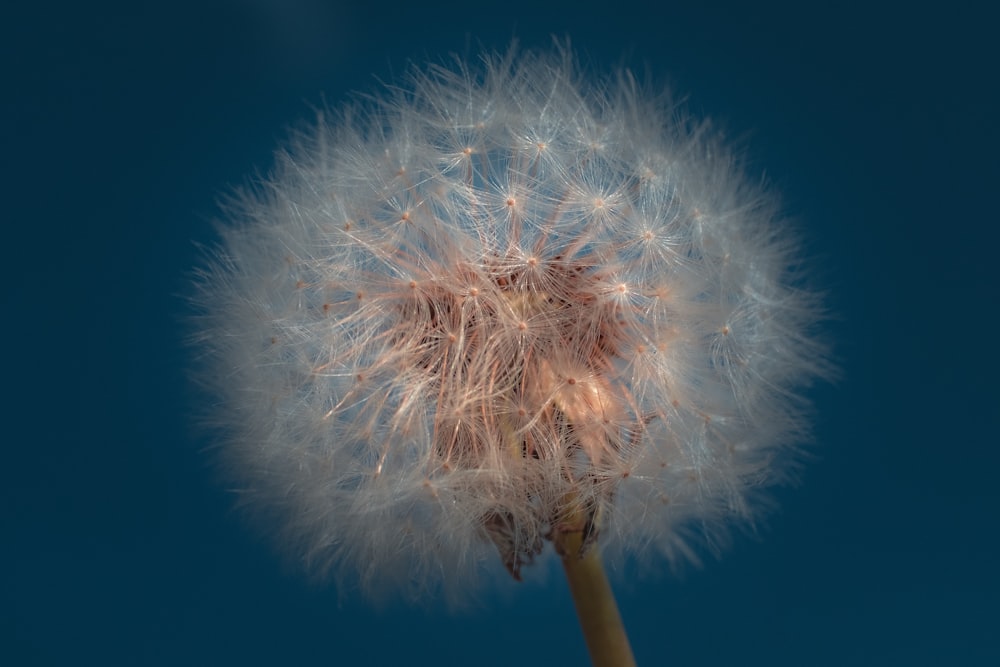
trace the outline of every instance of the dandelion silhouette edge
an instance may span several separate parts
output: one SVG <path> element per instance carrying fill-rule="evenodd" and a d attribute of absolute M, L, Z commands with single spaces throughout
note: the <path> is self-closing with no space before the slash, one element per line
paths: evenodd
<path fill-rule="evenodd" d="M 439 593 L 459 601 L 475 591 L 478 576 L 500 562 L 516 579 L 572 517 L 584 517 L 582 550 L 596 548 L 658 561 L 697 560 L 698 545 L 722 542 L 733 521 L 753 520 L 761 490 L 785 480 L 808 428 L 804 386 L 830 372 L 815 326 L 822 317 L 821 297 L 806 287 L 796 237 L 783 218 L 777 196 L 749 178 L 736 156 L 710 128 L 642 89 L 627 72 L 593 81 L 583 76 L 568 49 L 525 53 L 514 49 L 469 64 L 412 69 L 404 85 L 321 116 L 279 152 L 272 175 L 231 196 L 215 247 L 197 279 L 199 377 L 215 401 L 207 419 L 219 432 L 219 460 L 242 501 L 293 559 L 340 588 L 419 599 Z"/>

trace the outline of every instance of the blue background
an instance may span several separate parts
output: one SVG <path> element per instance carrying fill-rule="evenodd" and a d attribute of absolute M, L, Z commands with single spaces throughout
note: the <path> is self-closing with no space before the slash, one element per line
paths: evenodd
<path fill-rule="evenodd" d="M 495 2 L 426 9 L 421 2 L 207 1 L 200 3 L 42 3 L 0 15 L 2 324 L 5 391 L 0 482 L 3 549 L 0 566 L 0 662 L 6 665 L 413 665 L 587 664 L 565 584 L 558 577 L 466 614 L 396 608 L 374 611 L 283 568 L 270 545 L 246 529 L 212 475 L 189 417 L 198 399 L 185 377 L 186 272 L 198 261 L 194 242 L 211 243 L 217 196 L 269 164 L 290 123 L 310 119 L 311 108 L 394 78 L 408 63 L 507 46 L 514 35 L 526 46 L 548 46 L 551 34 L 569 36 L 586 61 L 606 70 L 624 60 L 688 96 L 694 112 L 711 116 L 748 144 L 754 167 L 765 170 L 803 225 L 838 319 L 829 326 L 845 375 L 837 385 L 817 387 L 817 454 L 798 487 L 778 491 L 780 506 L 759 538 L 739 538 L 720 560 L 677 577 L 622 586 L 620 601 L 639 665 L 998 665 L 998 467 L 996 363 L 998 153 L 994 19 L 966 4 L 668 3 L 655 11 L 629 2 Z"/>

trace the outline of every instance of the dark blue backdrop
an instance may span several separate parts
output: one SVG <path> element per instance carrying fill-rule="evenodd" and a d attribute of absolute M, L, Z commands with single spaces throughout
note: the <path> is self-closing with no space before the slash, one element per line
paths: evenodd
<path fill-rule="evenodd" d="M 314 0 L 151 3 L 50 3 L 0 16 L 3 294 L 4 420 L 0 466 L 4 546 L 0 574 L 0 663 L 7 665 L 585 664 L 585 653 L 567 593 L 559 578 L 469 615 L 392 608 L 378 613 L 283 570 L 269 545 L 255 538 L 231 512 L 231 498 L 214 482 L 187 416 L 197 400 L 183 375 L 188 353 L 181 344 L 188 271 L 198 258 L 192 241 L 211 242 L 216 196 L 269 162 L 289 123 L 309 118 L 312 108 L 398 74 L 408 61 L 507 46 L 515 34 L 527 46 L 547 45 L 551 34 L 568 35 L 587 59 L 606 68 L 626 59 L 689 96 L 694 110 L 721 120 L 781 191 L 804 226 L 840 319 L 830 326 L 845 373 L 842 383 L 812 392 L 819 408 L 817 459 L 805 471 L 802 487 L 779 491 L 780 508 L 759 540 L 740 538 L 721 560 L 677 578 L 625 587 L 619 597 L 640 665 L 998 665 L 997 471 L 1000 466 L 995 358 L 998 152 L 995 62 L 990 18 L 956 1 L 935 9 L 915 3 L 666 4 L 655 11 L 629 2 L 468 2 L 427 10 L 424 3 L 327 3 Z"/>

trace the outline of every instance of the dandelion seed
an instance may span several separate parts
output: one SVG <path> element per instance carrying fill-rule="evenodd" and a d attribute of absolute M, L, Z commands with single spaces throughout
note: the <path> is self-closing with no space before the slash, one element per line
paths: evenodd
<path fill-rule="evenodd" d="M 748 181 L 733 158 L 703 127 L 646 97 L 627 74 L 594 85 L 584 81 L 565 52 L 553 56 L 512 53 L 485 59 L 483 67 L 434 68 L 413 73 L 408 87 L 299 134 L 261 190 L 238 195 L 221 246 L 198 282 L 207 383 L 220 400 L 215 419 L 226 435 L 221 454 L 249 504 L 271 517 L 282 542 L 316 572 L 372 590 L 389 588 L 418 597 L 440 589 L 452 596 L 471 590 L 474 571 L 499 561 L 515 580 L 552 543 L 567 569 L 586 629 L 610 598 L 596 555 L 603 550 L 655 552 L 669 561 L 692 557 L 691 537 L 716 542 L 730 519 L 751 519 L 757 489 L 783 479 L 790 449 L 804 434 L 802 386 L 827 372 L 822 347 L 812 338 L 819 302 L 790 271 L 796 249 L 783 230 L 774 199 Z M 624 658 L 628 645 L 593 650 Z"/>

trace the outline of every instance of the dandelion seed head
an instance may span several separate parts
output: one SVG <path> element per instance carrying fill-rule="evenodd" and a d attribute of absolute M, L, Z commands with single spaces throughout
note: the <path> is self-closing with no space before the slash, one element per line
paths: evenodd
<path fill-rule="evenodd" d="M 549 55 L 512 52 L 472 65 L 414 70 L 407 85 L 329 120 L 325 114 L 280 154 L 274 173 L 260 188 L 236 196 L 220 247 L 199 279 L 200 344 L 206 352 L 205 381 L 220 401 L 212 417 L 223 431 L 222 458 L 248 504 L 269 517 L 281 543 L 317 573 L 370 590 L 390 588 L 418 596 L 438 587 L 457 597 L 471 588 L 473 573 L 499 561 L 517 579 L 571 515 L 588 517 L 588 548 L 643 550 L 672 560 L 695 558 L 694 542 L 717 539 L 732 518 L 751 519 L 756 490 L 782 480 L 805 428 L 800 387 L 826 372 L 822 347 L 812 337 L 820 303 L 790 270 L 796 257 L 773 197 L 748 181 L 734 157 L 702 126 L 644 94 L 629 75 L 588 84 L 565 52 Z"/>

